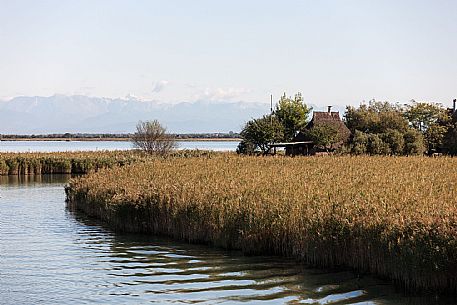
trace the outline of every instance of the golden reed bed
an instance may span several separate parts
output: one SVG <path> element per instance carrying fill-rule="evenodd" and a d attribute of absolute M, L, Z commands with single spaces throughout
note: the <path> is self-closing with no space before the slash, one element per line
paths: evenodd
<path fill-rule="evenodd" d="M 135 151 L 100 151 L 98 152 L 69 152 L 35 153 L 0 153 L 0 175 L 29 175 L 52 174 L 84 174 L 102 168 L 109 168 L 115 166 L 120 166 L 140 161 L 145 157 Z"/>
<path fill-rule="evenodd" d="M 161 234 L 194 242 L 208 243 L 227 248 L 240 249 L 249 254 L 274 254 L 297 258 L 309 264 L 328 267 L 343 266 L 389 278 L 409 289 L 426 289 L 457 293 L 457 159 L 417 157 L 310 157 L 293 158 L 273 157 L 239 157 L 228 154 L 205 158 L 155 160 L 101 171 L 71 181 L 67 190 L 67 201 L 89 214 L 104 220 L 117 230 Z"/>
<path fill-rule="evenodd" d="M 0 153 L 0 176 L 5 175 L 30 175 L 53 174 L 85 174 L 92 171 L 96 171 L 102 168 L 110 168 L 134 163 L 146 161 L 157 157 L 146 154 L 138 150 L 128 150 L 124 151 L 99 151 L 77 152 L 61 152 L 39 153 Z M 174 152 L 167 157 L 172 158 L 184 158 L 216 155 L 216 152 L 200 150 L 180 150 Z"/>

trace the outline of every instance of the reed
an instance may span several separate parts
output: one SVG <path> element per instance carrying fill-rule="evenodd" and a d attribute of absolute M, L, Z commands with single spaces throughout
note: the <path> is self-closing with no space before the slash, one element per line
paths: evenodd
<path fill-rule="evenodd" d="M 89 214 L 105 221 L 117 230 L 167 235 L 192 242 L 201 242 L 232 249 L 240 249 L 248 254 L 273 254 L 297 258 L 308 264 L 329 267 L 348 267 L 389 278 L 411 290 L 426 289 L 436 291 L 457 293 L 457 170 L 457 159 L 414 157 L 370 157 L 360 156 L 285 158 L 278 157 L 258 158 L 223 154 L 207 158 L 182 158 L 146 161 L 119 168 L 105 169 L 71 181 L 66 189 L 68 202 Z"/>
<path fill-rule="evenodd" d="M 41 153 L 0 153 L 0 175 L 29 175 L 52 174 L 86 174 L 92 171 L 96 171 L 102 168 L 111 168 L 115 166 L 122 166 L 138 162 L 143 162 L 152 158 L 158 158 L 143 153 L 137 150 L 131 150 L 129 151 L 119 151 L 63 152 Z M 180 150 L 168 155 L 167 158 L 210 157 L 219 153 L 199 150 Z"/>
<path fill-rule="evenodd" d="M 73 152 L 51 153 L 0 153 L 0 175 L 29 175 L 52 174 L 85 174 L 92 170 L 96 170 L 99 168 L 109 168 L 118 165 L 129 164 L 144 158 L 139 153 L 125 152 Z"/>

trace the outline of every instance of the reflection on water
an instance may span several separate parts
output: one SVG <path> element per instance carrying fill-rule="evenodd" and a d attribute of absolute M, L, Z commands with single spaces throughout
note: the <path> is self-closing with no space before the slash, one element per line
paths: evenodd
<path fill-rule="evenodd" d="M 270 257 L 245 257 L 237 252 L 229 252 L 204 246 L 191 245 L 166 239 L 140 235 L 125 235 L 115 234 L 102 226 L 99 222 L 65 207 L 63 186 L 68 177 L 55 176 L 6 179 L 0 179 L 0 304 L 77 304 L 92 303 L 115 304 L 140 304 L 145 303 L 168 304 L 418 304 L 455 304 L 455 300 L 446 300 L 439 298 L 406 296 L 394 290 L 392 286 L 383 281 L 364 276 L 359 278 L 351 272 L 344 272 L 307 269 L 292 260 Z"/>
<path fill-rule="evenodd" d="M 38 184 L 63 184 L 67 182 L 71 178 L 71 174 L 58 174 L 54 175 L 50 174 L 44 175 L 18 175 L 0 176 L 0 186 L 3 185 L 11 186 L 15 185 L 24 188 L 27 186 L 32 186 Z"/>

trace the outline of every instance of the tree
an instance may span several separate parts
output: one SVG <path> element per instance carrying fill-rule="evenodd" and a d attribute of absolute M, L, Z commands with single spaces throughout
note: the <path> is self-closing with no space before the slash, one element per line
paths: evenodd
<path fill-rule="evenodd" d="M 374 112 L 369 110 L 368 106 L 363 104 L 358 108 L 351 106 L 346 106 L 346 111 L 344 116 L 345 124 L 354 135 L 356 131 L 364 132 L 364 133 L 372 131 L 378 125 L 379 119 L 378 115 Z"/>
<path fill-rule="evenodd" d="M 339 142 L 340 138 L 338 128 L 335 124 L 325 123 L 321 123 L 323 124 L 316 125 L 306 132 L 306 136 L 318 146 L 323 147 L 327 151 L 332 148 L 333 144 Z"/>
<path fill-rule="evenodd" d="M 424 154 L 425 150 L 424 142 L 422 134 L 418 131 L 414 129 L 409 129 L 404 135 L 404 139 L 405 145 L 404 154 L 407 155 L 420 155 Z"/>
<path fill-rule="evenodd" d="M 370 101 L 369 105 L 362 105 L 358 108 L 351 106 L 346 107 L 345 120 L 346 124 L 353 134 L 357 130 L 367 133 L 383 133 L 390 129 L 397 130 L 404 133 L 408 128 L 408 123 L 403 114 L 401 107 L 395 104 L 391 104 L 387 102 Z"/>
<path fill-rule="evenodd" d="M 345 120 L 348 127 L 351 131 L 353 135 L 349 144 L 352 153 L 359 154 L 386 154 L 401 155 L 422 154 L 424 150 L 424 139 L 423 135 L 414 129 L 410 124 L 405 113 L 404 109 L 397 104 L 391 104 L 387 102 L 380 102 L 372 101 L 367 105 L 362 105 L 358 108 L 348 106 L 345 115 Z M 437 137 L 435 128 L 429 128 L 430 132 L 435 132 L 429 136 Z"/>
<path fill-rule="evenodd" d="M 256 148 L 254 144 L 246 141 L 247 140 L 242 140 L 238 145 L 236 149 L 237 154 L 246 154 L 250 155 L 255 153 L 255 150 Z"/>
<path fill-rule="evenodd" d="M 450 127 L 449 124 L 444 125 L 435 123 L 435 124 L 430 125 L 428 129 L 423 133 L 426 151 L 430 155 L 436 152 L 442 152 L 443 150 L 445 136 L 447 132 Z"/>
<path fill-rule="evenodd" d="M 243 140 L 238 147 L 238 151 L 241 153 L 251 153 L 255 151 L 260 151 L 264 154 L 267 154 L 270 148 L 269 145 L 275 142 L 283 140 L 284 135 L 284 131 L 283 127 L 279 121 L 275 116 L 270 115 L 266 115 L 261 118 L 257 119 L 253 119 L 247 122 L 240 134 Z"/>
<path fill-rule="evenodd" d="M 358 130 L 356 130 L 353 135 L 351 148 L 351 152 L 358 155 L 367 153 L 368 139 L 368 135 L 365 133 Z"/>
<path fill-rule="evenodd" d="M 392 129 L 390 129 L 381 135 L 383 135 L 383 142 L 387 144 L 389 147 L 390 153 L 393 155 L 403 155 L 404 152 L 405 142 L 403 134 L 400 131 Z"/>
<path fill-rule="evenodd" d="M 380 135 L 381 134 L 378 134 L 372 133 L 368 135 L 367 152 L 368 153 L 372 155 L 388 155 L 392 152 L 388 144 L 383 141 Z"/>
<path fill-rule="evenodd" d="M 302 94 L 299 92 L 293 97 L 295 98 L 288 97 L 284 94 L 280 99 L 275 109 L 274 114 L 277 118 L 279 122 L 283 125 L 284 131 L 284 141 L 291 141 L 297 132 L 304 129 L 308 121 L 308 116 L 312 109 L 312 108 L 307 106 L 304 102 Z"/>
<path fill-rule="evenodd" d="M 449 119 L 446 109 L 441 106 L 440 104 L 436 103 L 421 102 L 417 102 L 413 100 L 413 103 L 407 107 L 405 115 L 413 127 L 421 132 L 425 132 L 429 127 L 435 124 L 440 121 L 448 121 Z"/>
<path fill-rule="evenodd" d="M 429 155 L 435 152 L 441 151 L 445 135 L 449 126 L 450 118 L 446 109 L 439 104 L 436 103 L 420 102 L 413 101 L 413 104 L 408 106 L 405 115 L 412 127 L 422 133 L 424 137 L 426 149 Z"/>
<path fill-rule="evenodd" d="M 169 154 L 173 150 L 178 146 L 173 136 L 166 132 L 166 128 L 161 125 L 156 119 L 152 121 L 139 121 L 136 127 L 136 131 L 132 138 L 132 142 L 134 146 L 141 149 L 149 154 L 154 154 L 162 156 Z"/>

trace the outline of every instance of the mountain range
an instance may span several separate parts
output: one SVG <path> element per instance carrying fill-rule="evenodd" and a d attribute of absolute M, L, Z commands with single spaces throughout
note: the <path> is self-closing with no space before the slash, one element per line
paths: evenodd
<path fill-rule="evenodd" d="M 0 134 L 27 134 L 72 133 L 124 133 L 133 132 L 138 121 L 156 119 L 166 126 L 169 132 L 177 133 L 234 132 L 239 132 L 246 121 L 260 116 L 269 112 L 269 104 L 265 103 L 214 101 L 207 101 L 185 102 L 174 104 L 140 100 L 132 97 L 112 99 L 79 95 L 54 95 L 49 97 L 21 96 L 5 101 L 0 101 Z"/>

